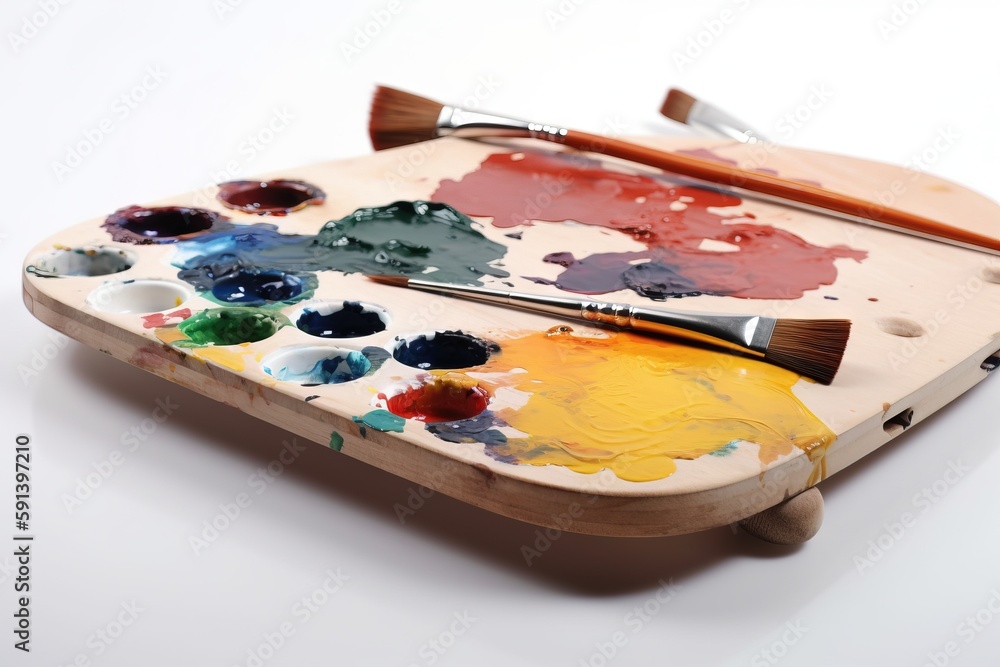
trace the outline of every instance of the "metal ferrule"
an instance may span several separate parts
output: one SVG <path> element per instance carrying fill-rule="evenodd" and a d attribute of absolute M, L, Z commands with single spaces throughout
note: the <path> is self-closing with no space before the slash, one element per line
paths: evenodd
<path fill-rule="evenodd" d="M 742 348 L 761 353 L 766 352 L 775 324 L 775 319 L 754 315 L 730 315 L 698 313 L 631 306 L 629 310 L 631 328 L 642 331 L 679 336 L 717 344 L 720 341 Z"/>
<path fill-rule="evenodd" d="M 567 129 L 549 125 L 525 121 L 483 112 L 467 110 L 459 107 L 444 105 L 437 121 L 438 136 L 481 137 L 491 136 L 540 138 L 558 141 L 568 133 Z"/>
<path fill-rule="evenodd" d="M 629 328 L 645 332 L 684 338 L 717 345 L 721 345 L 765 353 L 774 328 L 775 319 L 757 316 L 710 314 L 648 308 L 617 303 L 598 302 L 562 297 L 503 291 L 481 287 L 440 283 L 410 279 L 409 287 L 426 291 L 462 297 L 477 301 L 517 307 L 534 312 L 540 312 L 623 328 Z"/>
<path fill-rule="evenodd" d="M 712 133 L 739 141 L 743 143 L 755 143 L 761 141 L 767 141 L 765 137 L 751 128 L 746 124 L 718 108 L 699 100 L 694 103 L 688 113 L 686 123 Z"/>

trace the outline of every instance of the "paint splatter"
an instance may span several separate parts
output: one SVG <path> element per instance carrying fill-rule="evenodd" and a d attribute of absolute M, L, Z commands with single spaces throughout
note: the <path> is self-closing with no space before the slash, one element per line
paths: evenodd
<path fill-rule="evenodd" d="M 405 423 L 404 419 L 383 409 L 377 409 L 371 411 L 360 417 L 353 417 L 353 421 L 361 425 L 361 436 L 365 436 L 364 426 L 366 426 L 382 432 L 403 432 Z"/>
<path fill-rule="evenodd" d="M 578 156 L 525 151 L 517 159 L 506 153 L 490 155 L 477 169 L 459 180 L 444 180 L 432 197 L 445 201 L 471 215 L 492 216 L 494 226 L 504 228 L 530 224 L 534 221 L 561 222 L 568 220 L 615 230 L 645 244 L 647 250 L 627 253 L 603 253 L 557 261 L 561 253 L 549 253 L 545 260 L 567 267 L 554 281 L 531 278 L 576 293 L 601 294 L 627 288 L 652 299 L 707 294 L 752 298 L 789 299 L 801 297 L 803 292 L 834 283 L 837 275 L 835 259 L 849 258 L 861 261 L 868 253 L 843 246 L 827 247 L 812 245 L 793 233 L 748 221 L 753 218 L 738 213 L 739 198 L 711 190 L 674 184 L 664 178 L 622 173 L 602 168 L 597 161 Z M 724 244 L 727 251 L 704 248 L 705 241 Z M 716 209 L 731 209 L 730 215 Z"/>
<path fill-rule="evenodd" d="M 344 440 L 343 436 L 336 431 L 332 431 L 330 437 L 330 448 L 338 452 L 342 451 Z"/>
<path fill-rule="evenodd" d="M 221 231 L 210 231 L 177 243 L 172 264 L 180 269 L 178 276 L 209 297 L 224 303 L 237 302 L 254 305 L 299 301 L 311 295 L 317 283 L 314 273 L 320 271 L 359 272 L 369 274 L 433 274 L 434 280 L 474 284 L 483 276 L 506 277 L 508 273 L 494 266 L 505 254 L 506 247 L 484 237 L 471 219 L 446 205 L 432 202 L 395 202 L 383 207 L 360 209 L 340 220 L 327 222 L 316 236 L 282 234 L 271 224 L 240 225 Z"/>
<path fill-rule="evenodd" d="M 795 397 L 791 388 L 800 378 L 794 373 L 759 361 L 625 333 L 596 337 L 578 336 L 568 327 L 558 327 L 547 333 L 533 333 L 504 342 L 501 352 L 480 369 L 479 383 L 495 394 L 498 388 L 520 392 L 527 398 L 523 406 L 484 413 L 475 419 L 431 425 L 427 429 L 448 442 L 483 442 L 488 455 L 501 461 L 532 465 L 560 465 L 585 474 L 607 468 L 629 482 L 666 478 L 676 470 L 675 459 L 693 459 L 724 450 L 734 441 L 757 443 L 763 465 L 798 448 L 810 454 L 820 472 L 826 449 L 836 436 Z"/>
<path fill-rule="evenodd" d="M 177 331 L 184 337 L 171 343 L 180 347 L 193 347 L 209 345 L 234 345 L 259 341 L 270 337 L 289 322 L 283 315 L 252 308 L 221 308 L 201 311 L 177 325 Z"/>
<path fill-rule="evenodd" d="M 401 417 L 429 423 L 440 422 L 452 422 L 477 417 L 486 409 L 490 398 L 490 393 L 471 377 L 460 373 L 448 373 L 438 376 L 428 376 L 407 387 L 401 392 L 384 399 L 388 410 Z"/>
<path fill-rule="evenodd" d="M 155 313 L 148 315 L 142 317 L 144 328 L 149 329 L 166 326 L 169 324 L 176 324 L 175 320 L 183 320 L 189 318 L 193 312 L 188 308 L 184 308 L 168 313 Z"/>

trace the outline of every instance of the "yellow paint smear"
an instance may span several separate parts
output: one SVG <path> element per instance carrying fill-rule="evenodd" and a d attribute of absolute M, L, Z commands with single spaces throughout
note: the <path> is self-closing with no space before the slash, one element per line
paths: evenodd
<path fill-rule="evenodd" d="M 250 352 L 249 347 L 250 343 L 244 343 L 237 346 L 202 346 L 195 348 L 191 348 L 190 352 L 200 358 L 211 361 L 235 372 L 242 372 L 246 367 L 245 356 Z"/>
<path fill-rule="evenodd" d="M 760 446 L 760 461 L 765 464 L 799 447 L 814 461 L 816 482 L 825 470 L 825 450 L 836 436 L 791 392 L 800 375 L 753 359 L 626 333 L 611 334 L 603 338 L 576 336 L 567 326 L 502 342 L 502 351 L 485 365 L 486 372 L 528 371 L 504 374 L 504 380 L 482 384 L 509 387 L 531 394 L 525 406 L 497 412 L 504 421 L 530 437 L 511 438 L 495 452 L 532 465 L 558 464 L 582 473 L 593 473 L 607 467 L 623 480 L 646 481 L 665 478 L 676 470 L 674 459 L 693 459 L 713 452 L 721 456 L 730 442 L 745 440 Z"/>

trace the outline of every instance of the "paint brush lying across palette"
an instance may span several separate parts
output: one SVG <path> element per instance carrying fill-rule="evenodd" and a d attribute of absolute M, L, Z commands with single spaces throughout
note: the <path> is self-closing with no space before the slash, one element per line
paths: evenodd
<path fill-rule="evenodd" d="M 869 453 L 983 379 L 1000 345 L 1000 266 L 987 254 L 693 186 L 687 179 L 611 159 L 602 161 L 563 147 L 517 139 L 496 143 L 445 138 L 220 186 L 217 193 L 193 193 L 117 211 L 59 232 L 30 251 L 23 272 L 25 303 L 38 319 L 95 348 L 360 460 L 484 508 L 537 524 L 568 528 L 559 517 L 571 512 L 573 531 L 610 535 L 668 535 L 706 529 L 763 514 Z M 652 310 L 668 299 L 674 317 L 727 312 L 750 320 L 851 320 L 851 335 L 835 382 L 827 386 L 753 355 L 626 331 L 609 331 L 558 313 L 518 310 L 375 283 L 366 275 L 391 275 L 390 283 L 439 283 Z M 867 201 L 899 181 L 896 209 L 994 239 L 1000 229 L 1000 206 L 957 185 L 890 165 L 781 148 L 763 165 L 753 161 L 746 145 L 695 138 L 641 139 L 653 149 L 768 173 Z M 792 525 L 757 532 L 777 542 L 803 540 L 815 529 Z"/>

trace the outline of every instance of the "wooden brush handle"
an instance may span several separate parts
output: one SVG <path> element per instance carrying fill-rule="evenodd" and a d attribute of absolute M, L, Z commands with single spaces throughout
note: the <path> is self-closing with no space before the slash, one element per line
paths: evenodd
<path fill-rule="evenodd" d="M 559 139 L 565 144 L 584 151 L 599 153 L 643 164 L 681 175 L 726 186 L 738 188 L 874 222 L 878 224 L 901 229 L 920 235 L 959 243 L 1000 253 L 1000 240 L 904 211 L 882 206 L 874 202 L 830 191 L 804 183 L 788 180 L 762 173 L 744 170 L 730 165 L 663 151 L 615 139 L 572 130 Z"/>

